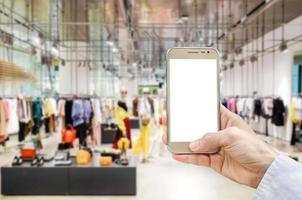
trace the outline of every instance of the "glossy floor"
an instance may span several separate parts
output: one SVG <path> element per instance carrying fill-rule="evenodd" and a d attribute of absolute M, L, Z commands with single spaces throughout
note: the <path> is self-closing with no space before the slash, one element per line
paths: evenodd
<path fill-rule="evenodd" d="M 129 200 L 140 200 L 163 199 L 167 200 L 184 199 L 196 200 L 207 199 L 213 200 L 228 199 L 252 199 L 255 190 L 233 182 L 219 175 L 210 169 L 182 164 L 172 160 L 166 151 L 162 157 L 157 156 L 151 159 L 149 163 L 139 164 L 137 171 L 138 175 L 137 186 L 138 191 L 137 196 L 119 196 L 115 197 L 109 196 L 90 196 L 89 199 L 108 200 L 122 199 Z M 59 200 L 83 200 L 88 198 L 87 196 L 40 196 L 36 197 L 30 196 L 2 196 L 1 199 L 8 200 L 36 200 L 40 199 Z M 270 138 L 260 137 L 270 143 L 281 151 L 297 156 L 301 158 L 302 154 L 297 148 L 291 146 L 286 142 Z M 10 151 L 11 153 L 0 154 L 0 160 L 3 166 L 9 161 L 14 153 Z"/>

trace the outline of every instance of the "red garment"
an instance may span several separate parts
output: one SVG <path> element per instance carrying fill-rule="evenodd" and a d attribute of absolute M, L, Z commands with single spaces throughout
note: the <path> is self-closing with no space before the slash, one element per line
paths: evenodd
<path fill-rule="evenodd" d="M 139 101 L 138 97 L 135 97 L 133 101 L 133 116 L 134 116 L 138 117 L 139 113 L 138 112 L 138 105 Z"/>
<path fill-rule="evenodd" d="M 129 118 L 130 117 L 126 117 L 123 121 L 124 121 L 126 129 L 126 136 L 128 139 L 130 143 L 129 146 L 129 148 L 132 148 L 131 133 L 131 122 Z M 123 135 L 120 129 L 118 129 L 116 135 L 116 136 L 112 145 L 112 148 L 117 149 L 118 149 L 118 145 L 117 144 L 121 137 L 122 139 Z"/>
<path fill-rule="evenodd" d="M 9 106 L 7 101 L 3 101 L 3 108 L 5 120 L 7 123 L 9 120 Z"/>

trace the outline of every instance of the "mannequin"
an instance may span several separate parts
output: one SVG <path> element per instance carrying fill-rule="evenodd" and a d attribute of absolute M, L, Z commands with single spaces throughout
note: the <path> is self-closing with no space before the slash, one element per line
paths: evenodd
<path fill-rule="evenodd" d="M 150 137 L 150 133 L 152 128 L 152 118 L 154 114 L 154 106 L 153 101 L 149 96 L 150 93 L 148 88 L 144 88 L 143 93 L 144 91 L 144 95 L 143 97 L 139 102 L 139 114 L 141 122 L 141 129 L 138 138 L 135 143 L 134 148 L 134 154 L 135 156 L 139 156 L 141 152 L 142 150 L 143 152 L 143 158 L 142 163 L 148 162 L 149 152 Z"/>
<path fill-rule="evenodd" d="M 117 107 L 114 112 L 114 117 L 117 123 L 118 127 L 117 133 L 113 143 L 112 148 L 118 149 L 118 143 L 121 138 L 126 137 L 129 141 L 129 148 L 132 148 L 131 135 L 131 128 L 129 116 L 127 107 L 125 102 L 121 101 L 118 101 L 118 103 Z"/>

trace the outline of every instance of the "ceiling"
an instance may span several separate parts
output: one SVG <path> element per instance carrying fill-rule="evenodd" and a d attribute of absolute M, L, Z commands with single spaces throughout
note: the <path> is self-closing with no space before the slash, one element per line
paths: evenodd
<path fill-rule="evenodd" d="M 67 41 L 87 42 L 100 52 L 105 51 L 105 42 L 110 39 L 115 43 L 121 54 L 122 63 L 126 64 L 138 63 L 138 67 L 147 68 L 163 67 L 167 48 L 175 46 L 212 46 L 217 47 L 223 52 L 232 52 L 254 38 L 260 37 L 264 34 L 301 15 L 302 11 L 302 0 L 296 0 L 55 0 L 51 1 L 37 0 L 32 0 L 32 12 L 31 23 L 35 25 L 50 39 L 62 44 Z M 20 6 L 25 4 L 26 0 L 14 0 L 16 12 L 26 14 L 26 10 Z M 5 4 L 11 4 L 10 0 L 4 0 Z M 281 9 L 284 2 L 284 18 Z"/>

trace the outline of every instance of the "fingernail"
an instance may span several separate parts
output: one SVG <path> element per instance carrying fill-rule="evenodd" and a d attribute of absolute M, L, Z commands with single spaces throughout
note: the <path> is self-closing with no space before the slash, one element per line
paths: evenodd
<path fill-rule="evenodd" d="M 189 146 L 191 150 L 195 150 L 198 149 L 199 145 L 199 140 L 198 140 L 191 142 Z"/>

